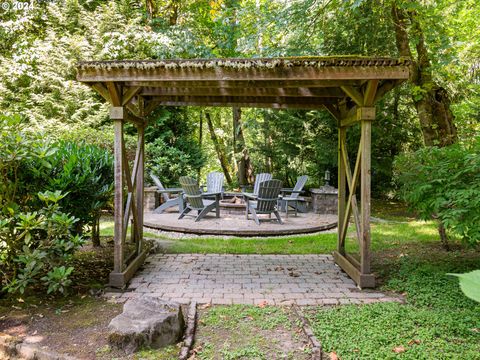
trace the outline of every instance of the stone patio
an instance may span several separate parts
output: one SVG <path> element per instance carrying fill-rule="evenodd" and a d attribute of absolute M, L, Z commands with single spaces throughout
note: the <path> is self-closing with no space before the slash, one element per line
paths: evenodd
<path fill-rule="evenodd" d="M 195 222 L 193 217 L 188 216 L 180 220 L 178 210 L 173 208 L 173 210 L 161 214 L 151 213 L 145 213 L 144 218 L 144 223 L 145 227 L 160 230 L 203 235 L 207 234 L 214 235 L 245 236 L 275 236 L 317 232 L 333 229 L 337 226 L 338 216 L 330 214 L 300 213 L 296 216 L 291 215 L 287 218 L 284 213 L 281 213 L 283 225 L 275 221 L 266 221 L 257 226 L 253 220 L 246 220 L 245 214 L 233 214 L 221 213 L 221 218 L 216 218 L 214 213 L 210 213 L 202 220 Z M 261 215 L 260 218 L 269 218 L 265 215 Z"/>
<path fill-rule="evenodd" d="M 129 298 L 141 296 L 153 296 L 186 304 L 193 300 L 199 303 L 226 304 L 254 304 L 285 305 L 296 304 L 300 306 L 313 305 L 360 304 L 376 302 L 402 301 L 401 297 L 393 297 L 377 291 L 359 290 L 351 279 L 336 265 L 331 255 L 275 255 L 185 254 L 173 255 L 157 254 L 149 257 L 144 266 L 131 281 L 127 292 L 120 294 L 111 293 L 106 296 L 116 297 L 118 301 L 124 301 Z"/>

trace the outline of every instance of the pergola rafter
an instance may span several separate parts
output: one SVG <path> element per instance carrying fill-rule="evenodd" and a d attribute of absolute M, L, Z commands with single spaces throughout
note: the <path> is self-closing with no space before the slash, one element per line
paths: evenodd
<path fill-rule="evenodd" d="M 370 182 L 371 132 L 372 122 L 375 118 L 375 103 L 386 93 L 409 77 L 409 62 L 402 59 L 350 57 L 308 57 L 303 58 L 247 59 L 179 60 L 102 61 L 81 62 L 78 66 L 78 80 L 89 85 L 112 105 L 110 114 L 115 126 L 115 239 L 114 270 L 110 276 L 110 285 L 122 288 L 145 259 L 146 254 L 142 244 L 143 212 L 144 140 L 145 118 L 159 106 L 223 106 L 286 109 L 325 109 L 338 120 L 338 246 L 334 254 L 335 260 L 360 287 L 373 287 L 375 283 L 370 267 Z M 138 135 L 137 151 L 132 171 L 126 158 L 123 136 L 123 125 L 126 120 L 135 123 Z M 361 126 L 361 136 L 353 172 L 350 166 L 346 144 L 347 128 L 357 124 Z M 358 259 L 347 253 L 345 247 L 348 224 L 353 214 L 360 255 Z M 132 246 L 126 243 L 128 223 L 132 219 Z M 356 191 L 360 186 L 360 201 L 357 200 Z"/>

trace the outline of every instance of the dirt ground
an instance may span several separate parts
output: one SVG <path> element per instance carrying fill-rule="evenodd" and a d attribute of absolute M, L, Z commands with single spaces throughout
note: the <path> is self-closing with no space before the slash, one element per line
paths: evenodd
<path fill-rule="evenodd" d="M 170 360 L 178 358 L 179 345 L 159 350 L 143 349 L 130 357 L 109 347 L 107 337 L 107 327 L 110 320 L 122 311 L 122 305 L 108 302 L 104 299 L 86 295 L 61 299 L 50 299 L 20 298 L 14 303 L 0 305 L 0 332 L 23 340 L 27 339 L 46 350 L 68 355 L 81 359 L 117 359 L 121 360 L 148 359 Z M 199 307 L 197 327 L 193 353 L 189 360 L 218 359 L 291 359 L 299 360 L 311 358 L 311 350 L 308 342 L 291 310 L 287 307 L 235 306 L 217 306 L 213 307 Z"/>

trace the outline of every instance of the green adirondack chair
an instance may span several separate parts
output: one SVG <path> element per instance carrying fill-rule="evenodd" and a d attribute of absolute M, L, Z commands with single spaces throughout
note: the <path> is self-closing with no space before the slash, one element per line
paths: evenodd
<path fill-rule="evenodd" d="M 221 192 L 211 193 L 206 192 L 202 193 L 196 180 L 190 177 L 182 176 L 179 180 L 184 193 L 184 196 L 186 200 L 186 204 L 185 208 L 179 217 L 180 220 L 192 210 L 197 211 L 197 215 L 195 217 L 195 222 L 197 222 L 207 215 L 210 211 L 216 210 L 216 218 L 220 217 L 220 209 L 219 204 Z M 206 197 L 211 197 L 214 196 L 216 200 L 210 200 L 204 198 Z"/>
<path fill-rule="evenodd" d="M 244 194 L 246 201 L 246 218 L 249 219 L 249 214 L 251 213 L 256 224 L 260 226 L 260 220 L 258 216 L 260 214 L 268 214 L 270 217 L 272 213 L 276 216 L 277 221 L 281 224 L 283 223 L 277 208 L 277 202 L 282 186 L 282 181 L 273 179 L 259 183 L 258 196 Z"/>

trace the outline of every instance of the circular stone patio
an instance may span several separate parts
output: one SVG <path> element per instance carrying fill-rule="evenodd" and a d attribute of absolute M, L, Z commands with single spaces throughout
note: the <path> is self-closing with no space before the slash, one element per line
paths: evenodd
<path fill-rule="evenodd" d="M 150 213 L 145 213 L 144 218 L 144 226 L 160 230 L 205 235 L 261 236 L 272 236 L 287 235 L 318 232 L 328 230 L 336 227 L 338 219 L 336 215 L 321 215 L 313 213 L 299 213 L 296 218 L 292 213 L 287 219 L 285 213 L 281 213 L 283 225 L 275 221 L 262 221 L 259 226 L 252 220 L 246 220 L 245 215 L 224 213 L 220 213 L 220 218 L 216 218 L 213 212 L 197 222 L 194 221 L 194 217 L 188 216 L 179 220 L 179 212 L 166 212 L 162 214 Z M 265 215 L 263 218 L 268 219 Z"/>

